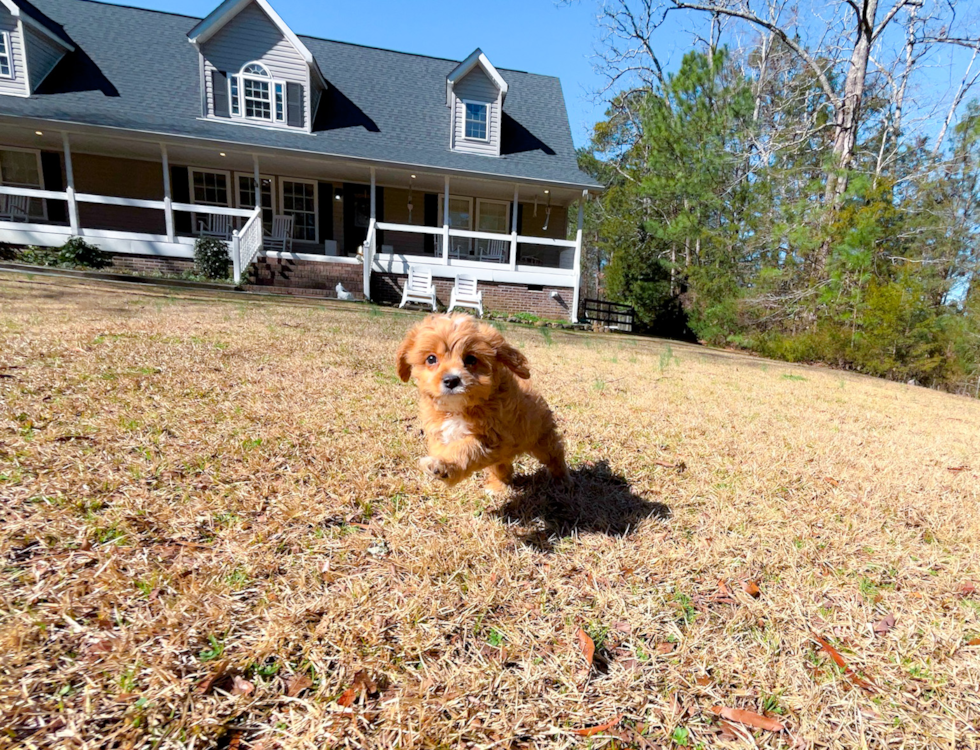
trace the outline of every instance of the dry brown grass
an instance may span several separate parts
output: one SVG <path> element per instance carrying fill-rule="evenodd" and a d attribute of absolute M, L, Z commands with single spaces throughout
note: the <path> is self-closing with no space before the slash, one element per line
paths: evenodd
<path fill-rule="evenodd" d="M 559 415 L 576 481 L 571 490 L 556 489 L 534 474 L 504 500 L 489 500 L 473 478 L 451 491 L 423 481 L 413 388 L 397 382 L 392 360 L 397 341 L 415 317 L 364 307 L 249 299 L 7 275 L 0 282 L 0 747 L 118 748 L 523 747 L 978 747 L 980 715 L 980 627 L 980 584 L 980 403 L 912 387 L 664 342 L 508 327 L 505 334 L 528 354 L 538 386 Z M 777 733 L 721 720 L 713 706 L 765 713 L 787 726 Z M 598 656 L 590 673 L 576 642 L 579 627 L 595 639 Z M 587 739 L 573 732 L 621 716 L 620 723 Z M 850 672 L 837 667 L 816 636 L 838 649 Z M 892 613 L 895 629 L 876 636 L 872 626 Z M 743 590 L 741 581 L 758 582 L 758 599 Z"/>

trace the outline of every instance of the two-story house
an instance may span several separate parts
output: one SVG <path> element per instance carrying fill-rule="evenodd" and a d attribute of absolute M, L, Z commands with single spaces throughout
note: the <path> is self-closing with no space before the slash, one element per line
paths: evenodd
<path fill-rule="evenodd" d="M 362 297 L 397 301 L 409 266 L 430 268 L 444 303 L 455 275 L 463 270 L 477 276 L 488 309 L 575 318 L 579 293 L 582 202 L 601 186 L 578 169 L 560 83 L 556 78 L 496 68 L 479 48 L 460 62 L 296 35 L 265 0 L 226 0 L 204 19 L 82 0 L 0 0 L 0 242 L 56 246 L 77 235 L 113 254 L 115 264 L 142 269 L 189 268 L 196 236 L 206 232 L 227 238 L 238 274 L 247 283 L 325 294 L 339 282 Z"/>

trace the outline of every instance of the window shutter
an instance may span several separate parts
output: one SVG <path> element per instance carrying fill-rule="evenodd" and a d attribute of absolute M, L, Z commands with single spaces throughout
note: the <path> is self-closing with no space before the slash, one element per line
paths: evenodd
<path fill-rule="evenodd" d="M 302 84 L 287 82 L 287 124 L 292 127 L 305 127 L 305 113 L 304 88 Z"/>
<path fill-rule="evenodd" d="M 428 193 L 424 195 L 423 207 L 424 211 L 424 225 L 431 227 L 439 226 L 438 217 L 438 195 Z M 435 243 L 435 236 L 427 233 L 424 237 L 424 249 L 427 254 L 434 253 Z"/>
<path fill-rule="evenodd" d="M 186 166 L 171 165 L 170 169 L 171 175 L 171 194 L 173 203 L 190 203 L 189 171 Z M 174 211 L 174 218 L 175 232 L 182 234 L 190 234 L 192 230 L 191 214 L 183 211 Z"/>
<path fill-rule="evenodd" d="M 216 117 L 221 117 L 226 118 L 230 117 L 228 85 L 227 84 L 227 77 L 225 73 L 216 70 L 211 72 L 212 82 L 212 90 L 213 112 Z"/>
<path fill-rule="evenodd" d="M 323 182 L 318 182 L 318 216 L 320 240 L 335 240 L 333 228 L 333 205 L 334 201 L 333 186 L 331 183 Z"/>
<path fill-rule="evenodd" d="M 46 190 L 60 191 L 64 189 L 61 154 L 57 152 L 41 152 L 41 163 L 44 186 Z M 49 220 L 53 222 L 67 222 L 67 203 L 63 201 L 46 199 L 47 205 L 47 212 Z"/>

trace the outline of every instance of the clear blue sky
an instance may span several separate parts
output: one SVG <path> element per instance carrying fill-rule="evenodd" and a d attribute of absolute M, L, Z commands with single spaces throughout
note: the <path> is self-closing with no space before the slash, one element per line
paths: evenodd
<path fill-rule="evenodd" d="M 605 107 L 593 105 L 590 93 L 601 85 L 601 78 L 593 72 L 591 57 L 597 34 L 594 3 L 588 0 L 559 8 L 552 0 L 495 0 L 489 4 L 443 0 L 357 0 L 353 2 L 297 0 L 269 0 L 281 17 L 298 34 L 460 60 L 480 46 L 495 66 L 557 76 L 561 79 L 575 145 L 580 146 L 587 142 L 591 125 L 602 117 Z M 121 1 L 125 4 L 195 16 L 207 15 L 221 0 L 139 0 Z"/>
<path fill-rule="evenodd" d="M 600 32 L 596 18 L 598 3 L 593 0 L 577 0 L 559 5 L 553 0 L 495 0 L 490 3 L 442 0 L 357 0 L 348 3 L 337 0 L 269 0 L 295 33 L 461 61 L 479 46 L 498 67 L 558 76 L 561 80 L 575 146 L 586 145 L 592 125 L 604 116 L 605 104 L 594 101 L 593 93 L 603 85 L 603 77 L 592 69 Z M 964 68 L 969 51 L 947 47 L 930 56 L 910 94 L 921 106 L 910 105 L 906 125 L 932 136 L 937 132 L 945 109 L 933 108 L 935 100 L 949 96 Z M 654 45 L 668 70 L 675 69 L 684 53 L 695 44 L 691 31 L 703 26 L 704 17 L 675 14 L 657 34 Z M 124 4 L 197 16 L 207 15 L 221 0 L 116 0 Z M 820 0 L 807 0 L 819 6 Z"/>

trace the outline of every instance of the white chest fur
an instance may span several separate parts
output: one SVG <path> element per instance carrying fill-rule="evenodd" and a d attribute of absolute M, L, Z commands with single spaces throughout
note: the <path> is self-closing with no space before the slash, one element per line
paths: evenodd
<path fill-rule="evenodd" d="M 472 434 L 470 427 L 464 419 L 460 416 L 451 416 L 444 420 L 440 429 L 440 436 L 443 443 L 446 444 L 462 439 Z"/>

